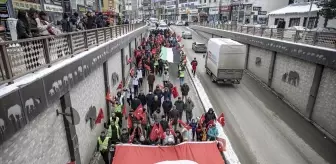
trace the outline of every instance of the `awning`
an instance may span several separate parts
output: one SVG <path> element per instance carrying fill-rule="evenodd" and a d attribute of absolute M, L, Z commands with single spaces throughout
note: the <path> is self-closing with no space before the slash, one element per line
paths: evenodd
<path fill-rule="evenodd" d="M 127 144 L 117 145 L 115 155 L 112 164 L 135 164 L 139 163 L 144 164 L 222 164 L 224 163 L 223 159 L 218 150 L 216 142 L 186 142 L 181 144 L 173 146 L 155 146 L 135 145 Z"/>
<path fill-rule="evenodd" d="M 160 57 L 162 60 L 166 60 L 171 63 L 179 63 L 180 61 L 180 51 L 174 47 L 175 48 L 171 48 L 163 47 L 161 49 Z"/>

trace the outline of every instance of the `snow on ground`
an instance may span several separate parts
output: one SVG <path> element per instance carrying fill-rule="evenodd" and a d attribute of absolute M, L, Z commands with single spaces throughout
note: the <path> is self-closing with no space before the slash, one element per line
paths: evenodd
<path fill-rule="evenodd" d="M 226 151 L 224 151 L 224 154 L 226 159 L 229 163 L 230 164 L 240 164 L 240 162 L 230 143 L 229 139 L 224 132 L 224 131 L 221 125 L 217 122 L 216 121 L 216 126 L 218 130 L 219 134 L 218 138 L 222 138 L 226 140 Z M 212 105 L 201 83 L 197 76 L 193 77 L 190 71 L 192 68 L 190 64 L 186 64 L 188 68 L 187 71 L 189 74 L 191 78 L 202 103 L 206 112 L 210 109 L 208 108 L 212 108 Z M 190 62 L 187 58 L 187 63 L 191 63 Z M 216 115 L 217 117 L 217 114 Z"/>
<path fill-rule="evenodd" d="M 114 38 L 112 38 L 114 39 L 92 48 L 87 51 L 82 52 L 78 54 L 71 58 L 65 59 L 56 63 L 55 63 L 49 68 L 43 68 L 33 73 L 30 73 L 14 80 L 14 83 L 10 85 L 4 84 L 0 86 L 0 97 L 2 97 L 29 84 L 37 80 L 42 78 L 55 71 L 82 58 L 91 53 L 115 41 L 116 40 L 126 36 L 130 34 L 130 33 Z M 133 31 L 134 32 L 141 29 L 143 28 L 140 28 Z"/>

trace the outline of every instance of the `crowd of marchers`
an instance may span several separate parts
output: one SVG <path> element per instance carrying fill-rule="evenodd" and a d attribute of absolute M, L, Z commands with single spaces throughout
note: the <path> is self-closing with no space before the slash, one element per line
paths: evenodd
<path fill-rule="evenodd" d="M 97 146 L 97 150 L 100 151 L 105 161 L 108 161 L 108 152 L 112 153 L 113 158 L 114 149 L 111 151 L 107 150 L 110 146 L 119 143 L 127 143 L 147 145 L 173 145 L 188 141 L 213 141 L 217 139 L 218 134 L 218 130 L 215 123 L 218 120 L 224 125 L 224 119 L 216 119 L 216 115 L 211 107 L 203 116 L 193 117 L 193 111 L 195 107 L 193 100 L 189 96 L 190 86 L 184 82 L 184 73 L 186 70 L 186 56 L 183 52 L 179 42 L 181 38 L 169 30 L 155 30 L 150 33 L 149 38 L 143 38 L 138 48 L 134 50 L 134 58 L 128 59 L 127 63 L 135 65 L 130 71 L 131 80 L 127 86 L 123 86 L 121 81 L 118 87 L 118 93 L 112 98 L 108 93 L 107 98 L 113 105 L 113 112 L 109 121 L 105 126 L 107 130 L 102 132 L 98 139 Z M 169 77 L 169 69 L 175 65 L 161 59 L 160 52 L 162 46 L 169 47 L 177 47 L 181 52 L 180 62 L 178 65 L 178 74 L 181 82 L 179 87 L 174 85 L 170 80 L 175 77 Z M 148 82 L 148 92 L 144 93 L 144 82 Z M 126 121 L 127 127 L 122 128 L 123 120 Z M 191 64 L 197 62 L 195 58 Z M 185 115 L 186 118 L 181 118 Z"/>

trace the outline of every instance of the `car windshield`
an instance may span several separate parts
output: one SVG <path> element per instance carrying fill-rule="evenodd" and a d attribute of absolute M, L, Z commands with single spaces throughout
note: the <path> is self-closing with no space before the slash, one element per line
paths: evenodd
<path fill-rule="evenodd" d="M 187 32 L 184 32 L 184 34 L 189 34 L 187 35 L 192 34 L 188 31 L 185 31 Z"/>
<path fill-rule="evenodd" d="M 196 45 L 200 47 L 205 47 L 205 44 L 201 43 L 197 43 Z"/>
<path fill-rule="evenodd" d="M 168 27 L 168 25 L 167 25 L 161 24 L 163 25 L 159 25 L 159 27 Z"/>

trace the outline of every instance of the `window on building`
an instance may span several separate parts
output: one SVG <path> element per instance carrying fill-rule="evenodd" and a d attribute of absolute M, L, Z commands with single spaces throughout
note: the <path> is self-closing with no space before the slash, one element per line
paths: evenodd
<path fill-rule="evenodd" d="M 211 3 L 211 0 L 209 0 L 209 3 Z"/>
<path fill-rule="evenodd" d="M 274 25 L 277 25 L 278 23 L 281 19 L 282 18 L 275 18 Z"/>
<path fill-rule="evenodd" d="M 312 29 L 312 28 L 316 28 L 317 27 L 317 23 L 315 22 L 317 22 L 317 18 L 315 17 L 310 17 L 309 19 L 307 28 Z M 306 27 L 307 19 L 309 18 L 305 17 L 303 22 L 303 26 Z"/>
<path fill-rule="evenodd" d="M 204 0 L 204 3 L 206 3 L 206 0 Z"/>
<path fill-rule="evenodd" d="M 200 5 L 202 2 L 202 0 L 199 0 Z"/>
<path fill-rule="evenodd" d="M 300 18 L 290 18 L 289 23 L 289 27 L 295 26 L 299 26 L 300 24 Z"/>
<path fill-rule="evenodd" d="M 214 0 L 214 3 L 216 3 L 216 0 Z"/>

